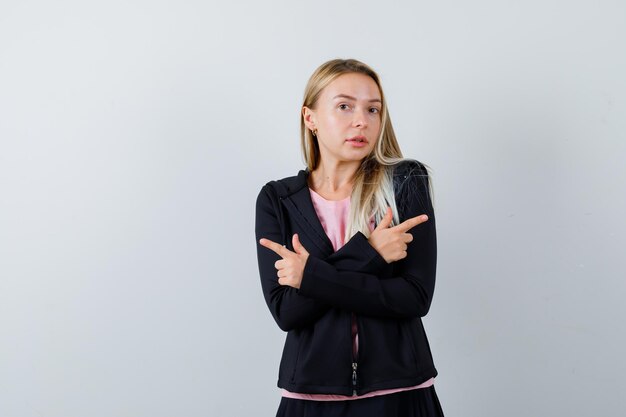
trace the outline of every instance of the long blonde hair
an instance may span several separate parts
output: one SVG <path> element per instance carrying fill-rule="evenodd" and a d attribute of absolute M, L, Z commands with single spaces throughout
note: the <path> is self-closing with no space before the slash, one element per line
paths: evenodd
<path fill-rule="evenodd" d="M 391 207 L 393 214 L 392 226 L 399 223 L 399 217 L 394 194 L 393 179 L 393 167 L 404 159 L 396 138 L 389 115 L 387 106 L 379 76 L 371 67 L 355 59 L 334 59 L 324 63 L 316 69 L 310 78 L 306 86 L 302 106 L 314 109 L 323 89 L 340 75 L 348 73 L 359 73 L 371 77 L 377 85 L 380 92 L 382 102 L 381 111 L 381 129 L 376 145 L 370 154 L 364 158 L 355 175 L 351 199 L 350 211 L 345 233 L 346 241 L 360 230 L 366 237 L 370 236 L 369 224 L 371 216 L 374 216 L 375 224 L 379 223 L 386 212 L 387 205 Z M 304 116 L 301 111 L 300 119 L 301 131 L 301 147 L 305 163 L 310 173 L 317 168 L 321 157 L 317 139 L 307 127 L 304 122 Z"/>

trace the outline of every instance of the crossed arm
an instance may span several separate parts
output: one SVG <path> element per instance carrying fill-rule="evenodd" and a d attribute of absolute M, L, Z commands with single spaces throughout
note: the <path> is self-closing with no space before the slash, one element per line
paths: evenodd
<path fill-rule="evenodd" d="M 392 263 L 392 278 L 381 278 L 381 271 L 387 266 L 387 262 L 374 248 L 361 232 L 357 233 L 343 246 L 326 260 L 310 255 L 294 236 L 294 252 L 280 245 L 280 227 L 266 187 L 262 190 L 257 199 L 256 235 L 257 239 L 257 252 L 264 296 L 274 318 L 281 329 L 287 330 L 312 324 L 332 306 L 365 315 L 396 318 L 422 316 L 428 312 L 434 289 L 436 257 L 435 219 L 427 189 L 420 181 L 410 185 L 414 191 L 420 190 L 421 195 L 409 199 L 405 218 L 426 213 L 429 220 L 424 224 L 412 218 L 395 227 L 412 236 L 406 246 L 406 256 Z"/>
<path fill-rule="evenodd" d="M 260 240 L 264 238 L 282 248 L 288 250 L 278 244 L 282 239 L 280 225 L 276 215 L 276 209 L 272 203 L 278 200 L 269 196 L 274 192 L 270 187 L 265 186 L 258 195 L 256 205 L 256 222 L 255 226 L 257 254 L 262 289 L 265 300 L 275 321 L 282 330 L 287 331 L 296 328 L 308 326 L 318 320 L 332 306 L 328 303 L 305 295 L 297 288 L 287 285 L 281 285 L 277 276 L 276 263 L 283 259 L 278 253 L 261 245 Z M 362 233 L 358 232 L 337 251 L 327 259 L 336 267 L 345 269 L 349 264 L 351 269 L 375 274 L 379 273 L 387 263 L 368 242 L 366 237 Z"/>

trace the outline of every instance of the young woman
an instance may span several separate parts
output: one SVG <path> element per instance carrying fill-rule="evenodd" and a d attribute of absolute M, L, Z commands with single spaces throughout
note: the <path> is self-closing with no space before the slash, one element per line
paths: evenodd
<path fill-rule="evenodd" d="M 283 389 L 277 417 L 353 416 L 357 417 L 426 416 L 444 416 L 433 383 L 437 374 L 421 319 L 428 312 L 434 292 L 436 261 L 436 235 L 429 176 L 424 165 L 416 160 L 403 158 L 392 127 L 379 77 L 368 65 L 353 59 L 335 59 L 322 64 L 312 75 L 306 87 L 301 115 L 301 142 L 306 168 L 294 176 L 268 182 L 257 196 L 255 229 L 261 285 L 266 302 L 278 326 L 287 333 L 279 371 L 278 386 Z"/>

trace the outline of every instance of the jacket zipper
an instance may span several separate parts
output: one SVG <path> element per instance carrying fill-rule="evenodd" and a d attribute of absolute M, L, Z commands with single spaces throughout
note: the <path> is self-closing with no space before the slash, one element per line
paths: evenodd
<path fill-rule="evenodd" d="M 352 331 L 353 327 L 353 321 L 356 326 L 356 314 L 352 313 L 350 325 L 350 339 L 352 342 L 352 378 L 353 396 L 357 396 L 357 365 L 358 367 L 357 358 L 355 355 L 355 341 L 353 337 Z M 357 328 L 357 335 L 358 333 L 358 326 Z"/>
<path fill-rule="evenodd" d="M 357 395 L 356 389 L 357 379 L 357 363 L 353 361 L 352 366 L 353 371 L 352 374 L 353 393 L 353 397 Z"/>

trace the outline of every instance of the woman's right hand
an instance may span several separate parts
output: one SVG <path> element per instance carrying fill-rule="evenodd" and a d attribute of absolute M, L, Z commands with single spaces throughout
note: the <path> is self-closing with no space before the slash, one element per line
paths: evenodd
<path fill-rule="evenodd" d="M 391 208 L 389 206 L 385 215 L 381 221 L 371 233 L 368 240 L 371 246 L 389 263 L 405 258 L 407 255 L 407 244 L 413 240 L 413 236 L 407 231 L 412 228 L 428 220 L 427 215 L 423 214 L 406 220 L 396 226 L 390 227 L 393 217 Z"/>

